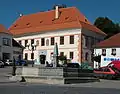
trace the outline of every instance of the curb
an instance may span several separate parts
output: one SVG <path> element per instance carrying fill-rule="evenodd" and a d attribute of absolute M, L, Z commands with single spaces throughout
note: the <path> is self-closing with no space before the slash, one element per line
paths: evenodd
<path fill-rule="evenodd" d="M 0 84 L 12 83 L 17 83 L 19 81 L 2 81 L 4 82 L 0 82 Z"/>

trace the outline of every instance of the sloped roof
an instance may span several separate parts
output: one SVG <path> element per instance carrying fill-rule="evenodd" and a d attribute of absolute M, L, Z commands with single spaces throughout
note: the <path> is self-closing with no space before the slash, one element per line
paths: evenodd
<path fill-rule="evenodd" d="M 16 40 L 12 39 L 12 45 L 13 47 L 24 48 L 23 46 L 19 44 Z"/>
<path fill-rule="evenodd" d="M 4 33 L 11 34 L 1 23 L 0 26 L 0 33 Z"/>
<path fill-rule="evenodd" d="M 89 30 L 105 35 L 107 35 L 100 30 L 91 24 L 83 14 L 79 12 L 79 10 L 75 7 L 71 7 L 69 8 L 63 8 L 59 9 L 59 12 L 60 14 L 58 19 L 55 19 L 55 10 L 48 11 L 44 12 L 35 13 L 35 14 L 24 15 L 16 20 L 11 26 L 9 29 L 12 34 L 15 35 L 20 35 L 30 33 L 32 33 L 46 31 L 57 30 L 62 29 L 79 28 L 83 27 L 87 29 L 91 29 Z"/>
<path fill-rule="evenodd" d="M 120 33 L 119 33 L 115 35 L 103 41 L 102 41 L 95 46 L 97 48 L 107 48 L 116 47 L 120 47 L 120 40 L 119 42 L 120 38 Z"/>

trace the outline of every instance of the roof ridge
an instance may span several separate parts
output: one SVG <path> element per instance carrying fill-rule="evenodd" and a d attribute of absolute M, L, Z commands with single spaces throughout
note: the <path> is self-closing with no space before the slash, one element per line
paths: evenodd
<path fill-rule="evenodd" d="M 36 15 L 36 14 L 49 12 L 55 11 L 55 9 L 50 9 L 52 10 L 41 11 L 33 13 L 28 14 L 26 15 L 22 15 L 25 16 Z M 61 10 L 66 10 L 72 8 L 76 8 L 77 10 L 77 8 L 73 6 L 73 7 L 60 8 L 58 9 Z"/>

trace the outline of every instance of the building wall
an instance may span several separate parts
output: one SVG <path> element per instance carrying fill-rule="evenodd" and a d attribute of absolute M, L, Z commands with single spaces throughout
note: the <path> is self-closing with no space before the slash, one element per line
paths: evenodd
<path fill-rule="evenodd" d="M 13 60 L 12 59 L 13 54 L 12 45 L 12 35 L 7 34 L 3 33 L 0 33 L 0 47 L 1 45 L 0 50 L 0 54 L 2 61 L 3 59 L 3 53 L 10 53 L 10 55 L 9 59 Z M 7 46 L 3 45 L 3 38 L 7 38 L 10 39 L 10 46 Z"/>
<path fill-rule="evenodd" d="M 94 55 L 96 56 L 101 55 L 101 58 L 100 67 L 107 66 L 111 61 L 116 60 L 120 60 L 120 48 L 115 48 L 117 47 L 113 48 L 115 47 L 111 48 L 98 48 L 94 49 Z M 106 55 L 104 55 L 106 56 L 102 55 L 102 49 L 106 49 Z M 116 49 L 116 55 L 112 55 L 111 52 L 112 54 L 112 49 Z M 99 63 L 94 61 L 94 68 L 99 68 L 97 66 L 98 64 Z"/>
<path fill-rule="evenodd" d="M 41 54 L 45 54 L 46 56 L 46 60 L 49 62 L 51 62 L 51 54 L 54 50 L 54 45 L 52 45 L 51 47 L 50 42 L 51 37 L 55 37 L 55 43 L 57 43 L 58 44 L 59 52 L 60 55 L 60 52 L 64 52 L 64 56 L 65 54 L 69 60 L 70 56 L 70 52 L 74 52 L 74 56 L 73 61 L 76 62 L 82 62 L 86 61 L 85 58 L 85 54 L 88 53 L 88 57 L 87 55 L 88 60 L 86 60 L 90 63 L 92 62 L 91 60 L 91 56 L 92 52 L 91 49 L 93 44 L 91 39 L 88 39 L 91 41 L 86 44 L 88 44 L 90 45 L 88 46 L 85 45 L 86 43 L 86 36 L 92 38 L 94 38 L 95 43 L 94 44 L 98 42 L 95 40 L 103 40 L 104 36 L 103 36 L 99 34 L 88 30 L 82 29 L 82 32 L 81 29 L 66 29 L 64 30 L 53 31 L 43 32 L 39 33 L 30 35 L 25 35 L 20 37 L 20 36 L 15 38 L 15 40 L 20 41 L 18 40 L 23 40 L 21 41 L 23 46 L 25 46 L 25 40 L 28 40 L 28 44 L 32 43 L 31 42 L 31 39 L 34 39 L 35 43 L 37 41 L 39 41 L 39 46 L 37 46 L 35 51 L 34 52 L 34 57 L 35 57 L 34 59 L 37 65 L 38 64 L 40 63 L 39 59 L 39 55 Z M 28 60 L 31 60 L 31 55 L 32 51 L 28 50 L 28 48 L 26 48 L 23 53 L 23 58 L 25 58 L 25 53 L 28 53 Z M 74 35 L 74 44 L 70 44 L 69 41 L 69 37 L 70 35 Z M 64 45 L 60 45 L 60 36 L 64 36 Z M 41 46 L 41 38 L 45 38 L 45 46 Z M 48 40 L 49 41 L 49 45 L 46 45 L 46 41 Z M 82 48 L 82 52 L 81 50 Z"/>
<path fill-rule="evenodd" d="M 51 45 L 50 42 L 51 37 L 55 37 L 55 43 L 57 43 L 58 44 L 59 52 L 60 55 L 60 52 L 64 52 L 64 55 L 66 55 L 68 59 L 69 57 L 70 59 L 69 54 L 71 51 L 74 52 L 74 59 L 73 57 L 74 61 L 76 61 L 77 63 L 78 57 L 78 39 L 79 39 L 78 35 L 81 34 L 81 29 L 65 29 L 67 30 L 51 31 L 46 32 L 42 33 L 39 33 L 35 35 L 33 33 L 33 35 L 18 37 L 14 39 L 18 41 L 21 40 L 23 41 L 21 41 L 23 46 L 25 46 L 24 43 L 25 45 L 25 40 L 28 40 L 28 44 L 32 43 L 31 42 L 31 39 L 34 39 L 35 43 L 37 42 L 35 41 L 39 41 L 39 46 L 37 46 L 35 51 L 34 52 L 34 58 L 35 56 L 34 60 L 36 61 L 36 64 L 39 64 L 39 55 L 43 53 L 44 54 L 46 55 L 46 60 L 49 62 L 51 62 L 51 54 L 54 50 L 54 45 Z M 28 53 L 28 60 L 31 60 L 31 55 L 32 51 L 29 51 L 28 48 L 26 48 L 23 53 L 23 58 L 25 58 L 25 53 Z M 70 44 L 69 41 L 69 37 L 70 35 L 74 35 L 74 44 Z M 64 36 L 64 45 L 60 45 L 60 36 Z M 41 38 L 45 38 L 45 46 L 41 46 Z M 46 45 L 46 40 L 49 40 L 49 45 Z"/>
<path fill-rule="evenodd" d="M 93 49 L 93 44 L 94 46 L 97 42 L 98 43 L 103 40 L 105 36 L 104 36 L 92 31 L 84 29 L 82 29 L 82 34 L 83 32 L 82 37 L 82 49 L 83 47 L 82 52 L 82 61 L 84 62 L 89 61 L 89 63 L 92 63 L 92 59 L 91 61 L 92 57 Z M 88 55 L 85 54 L 89 53 L 88 54 Z M 87 57 L 88 60 L 86 60 Z"/>
<path fill-rule="evenodd" d="M 13 56 L 15 60 L 17 60 L 21 58 L 19 57 L 20 55 L 22 60 L 23 59 L 23 55 L 22 48 L 14 47 L 13 48 Z"/>

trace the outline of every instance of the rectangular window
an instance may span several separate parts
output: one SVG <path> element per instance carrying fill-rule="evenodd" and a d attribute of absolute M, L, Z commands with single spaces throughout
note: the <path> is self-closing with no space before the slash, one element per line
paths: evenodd
<path fill-rule="evenodd" d="M 34 44 L 34 39 L 31 39 L 31 45 Z"/>
<path fill-rule="evenodd" d="M 25 53 L 25 60 L 29 59 L 28 58 L 28 53 Z"/>
<path fill-rule="evenodd" d="M 70 44 L 74 44 L 74 35 L 73 35 L 71 36 L 70 37 Z"/>
<path fill-rule="evenodd" d="M 54 37 L 51 37 L 51 45 L 55 45 L 54 44 L 55 40 L 54 42 Z"/>
<path fill-rule="evenodd" d="M 64 52 L 60 52 L 60 56 L 64 56 Z"/>
<path fill-rule="evenodd" d="M 116 49 L 112 49 L 112 51 L 111 55 L 116 55 Z"/>
<path fill-rule="evenodd" d="M 27 47 L 28 40 L 25 40 L 25 47 Z"/>
<path fill-rule="evenodd" d="M 94 37 L 91 37 L 91 47 L 93 47 L 94 43 Z"/>
<path fill-rule="evenodd" d="M 70 58 L 73 59 L 74 55 L 74 53 L 72 52 L 70 52 Z"/>
<path fill-rule="evenodd" d="M 85 37 L 85 45 L 87 48 L 89 44 L 88 41 L 88 37 Z"/>
<path fill-rule="evenodd" d="M 11 40 L 8 38 L 3 38 L 3 45 L 8 46 L 12 45 L 11 44 Z"/>
<path fill-rule="evenodd" d="M 43 38 L 41 38 L 41 46 L 44 46 L 45 44 L 45 39 Z"/>
<path fill-rule="evenodd" d="M 102 55 L 105 56 L 106 56 L 106 49 L 102 49 Z"/>
<path fill-rule="evenodd" d="M 64 36 L 61 36 L 60 39 L 60 45 L 64 45 Z"/>
<path fill-rule="evenodd" d="M 31 59 L 34 59 L 34 53 L 31 53 Z"/>

